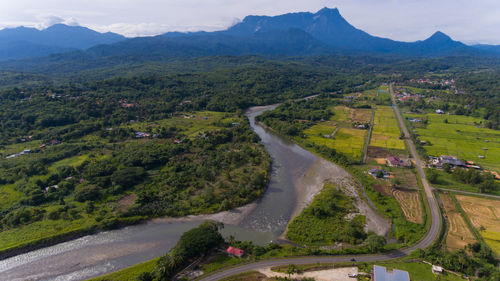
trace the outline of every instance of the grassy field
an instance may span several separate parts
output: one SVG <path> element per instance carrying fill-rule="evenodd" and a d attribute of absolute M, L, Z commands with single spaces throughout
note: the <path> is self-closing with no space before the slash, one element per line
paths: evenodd
<path fill-rule="evenodd" d="M 451 199 L 448 195 L 444 194 L 440 194 L 439 197 L 443 204 L 443 208 L 445 212 L 447 219 L 448 224 L 448 228 L 446 236 L 446 246 L 450 251 L 454 251 L 459 249 L 463 249 L 467 244 L 471 244 L 477 241 L 459 212 L 456 209 L 455 203 Z"/>
<path fill-rule="evenodd" d="M 134 281 L 138 280 L 138 276 L 143 272 L 147 271 L 152 272 L 155 268 L 157 262 L 159 258 L 155 258 L 146 262 L 135 265 L 116 272 L 112 273 L 99 277 L 88 280 L 91 281 Z"/>
<path fill-rule="evenodd" d="M 367 132 L 367 130 L 353 128 L 352 124 L 356 122 L 361 123 L 370 123 L 371 109 L 355 109 L 342 106 L 337 106 L 330 109 L 336 113 L 329 121 L 321 122 L 303 131 L 305 138 L 296 138 L 300 142 L 313 143 L 317 145 L 324 145 L 328 147 L 333 148 L 345 155 L 355 160 L 361 160 L 363 148 Z"/>
<path fill-rule="evenodd" d="M 500 254 L 500 201 L 496 200 L 460 195 L 455 195 L 456 198 L 467 215 L 472 224 L 480 233 L 488 245 L 498 254 Z"/>
<path fill-rule="evenodd" d="M 435 156 L 446 155 L 453 155 L 465 160 L 472 161 L 486 168 L 500 172 L 500 131 L 479 127 L 475 124 L 485 123 L 484 119 L 467 116 L 436 114 L 419 115 L 415 114 L 405 114 L 405 117 L 422 119 L 427 117 L 428 125 L 414 128 L 416 134 L 418 134 L 421 141 L 425 141 L 431 144 L 424 146 L 427 154 Z M 483 160 L 477 157 L 481 155 L 485 157 Z M 448 123 L 444 123 L 446 118 Z"/>
<path fill-rule="evenodd" d="M 8 207 L 22 199 L 25 195 L 23 193 L 15 190 L 14 188 L 14 184 L 6 184 L 4 185 L 0 185 L 0 208 L 4 208 Z"/>
<path fill-rule="evenodd" d="M 45 238 L 61 235 L 83 230 L 94 225 L 96 220 L 84 214 L 79 219 L 71 220 L 66 220 L 62 219 L 56 220 L 44 220 L 2 231 L 0 237 L 0 251 L 23 245 Z"/>
<path fill-rule="evenodd" d="M 331 117 L 331 121 L 333 121 L 339 125 L 337 126 L 348 127 L 352 127 L 352 123 L 356 122 L 363 123 L 369 123 L 371 119 L 371 109 L 357 108 L 351 108 L 344 106 L 336 106 L 331 108 L 335 115 Z"/>
<path fill-rule="evenodd" d="M 370 146 L 380 147 L 388 149 L 395 149 L 404 150 L 405 146 L 404 141 L 399 139 L 401 133 L 400 132 L 392 107 L 388 106 L 378 106 L 375 113 L 374 124 L 372 135 L 370 142 Z"/>

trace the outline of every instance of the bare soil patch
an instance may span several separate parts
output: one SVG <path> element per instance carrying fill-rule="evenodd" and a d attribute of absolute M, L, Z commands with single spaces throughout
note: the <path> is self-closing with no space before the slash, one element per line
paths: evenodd
<path fill-rule="evenodd" d="M 382 158 L 384 159 L 384 163 L 382 164 L 385 164 L 385 158 L 386 158 L 393 155 L 390 151 L 381 147 L 369 146 L 368 149 L 368 157 L 373 158 Z"/>
<path fill-rule="evenodd" d="M 383 194 L 387 196 L 391 196 L 392 194 L 389 186 L 385 185 L 372 185 L 373 188 L 378 192 Z"/>
<path fill-rule="evenodd" d="M 286 278 L 284 277 L 298 278 L 302 279 L 303 278 L 313 278 L 318 281 L 349 281 L 354 280 L 347 275 L 351 274 L 358 274 L 358 267 L 347 267 L 332 269 L 313 271 L 308 271 L 291 275 L 290 277 L 285 273 L 276 272 L 272 271 L 270 267 L 266 267 L 258 270 L 262 274 L 268 277 L 279 277 Z"/>
<path fill-rule="evenodd" d="M 117 211 L 124 212 L 132 205 L 133 205 L 137 197 L 137 195 L 135 194 L 131 194 L 124 197 L 117 202 Z"/>

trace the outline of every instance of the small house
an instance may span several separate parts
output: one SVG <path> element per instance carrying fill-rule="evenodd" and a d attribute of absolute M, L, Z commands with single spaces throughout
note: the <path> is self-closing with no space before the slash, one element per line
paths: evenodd
<path fill-rule="evenodd" d="M 410 167 L 411 165 L 411 163 L 407 160 L 399 159 L 401 158 L 391 156 L 391 157 L 386 158 L 386 162 L 388 166 L 393 167 Z"/>
<path fill-rule="evenodd" d="M 435 112 L 435 113 L 440 114 L 444 114 L 444 111 L 440 109 L 437 109 Z"/>
<path fill-rule="evenodd" d="M 378 173 L 382 173 L 383 177 L 383 179 L 389 179 L 390 175 L 390 173 L 388 171 L 380 169 L 370 169 L 369 172 L 373 177 L 378 178 L 376 177 L 380 174 Z"/>
<path fill-rule="evenodd" d="M 439 266 L 433 265 L 432 266 L 432 272 L 435 274 L 441 274 L 443 272 L 443 268 Z"/>
<path fill-rule="evenodd" d="M 464 167 L 465 165 L 465 163 L 459 160 L 458 159 L 456 156 L 450 156 L 442 155 L 440 158 L 440 163 L 441 165 L 448 164 L 452 166 L 460 166 Z"/>
<path fill-rule="evenodd" d="M 52 146 L 61 144 L 61 141 L 57 140 L 58 139 L 54 139 L 50 141 L 50 145 Z"/>
<path fill-rule="evenodd" d="M 229 246 L 226 251 L 226 253 L 230 256 L 241 258 L 244 254 L 244 251 L 240 249 L 230 246 Z"/>

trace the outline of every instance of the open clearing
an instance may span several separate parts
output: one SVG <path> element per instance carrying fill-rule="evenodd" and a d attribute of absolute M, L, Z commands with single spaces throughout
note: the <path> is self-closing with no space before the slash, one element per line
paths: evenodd
<path fill-rule="evenodd" d="M 353 125 L 351 124 L 357 122 L 360 123 L 369 123 L 371 120 L 371 109 L 354 108 L 350 108 L 345 106 L 336 106 L 331 109 L 336 114 L 330 119 L 335 122 L 336 122 L 340 125 L 350 127 Z"/>
<path fill-rule="evenodd" d="M 404 150 L 405 146 L 404 141 L 399 139 L 401 133 L 396 120 L 392 107 L 388 106 L 378 106 L 375 113 L 374 121 L 374 125 L 370 142 L 370 146 L 380 147 L 388 149 L 395 149 Z"/>
<path fill-rule="evenodd" d="M 308 271 L 301 273 L 293 274 L 289 276 L 289 274 L 272 271 L 270 267 L 266 267 L 268 268 L 263 268 L 258 271 L 268 277 L 279 277 L 284 278 L 288 277 L 293 279 L 294 278 L 300 279 L 307 278 L 313 278 L 318 281 L 349 281 L 354 279 L 347 276 L 350 274 L 358 274 L 358 267 L 345 267 L 341 268 L 331 269 L 312 271 Z"/>
<path fill-rule="evenodd" d="M 406 191 L 395 189 L 393 189 L 392 194 L 399 203 L 404 214 L 406 219 L 411 222 L 418 223 L 423 223 L 423 215 L 421 202 L 419 193 L 415 191 Z"/>
<path fill-rule="evenodd" d="M 448 195 L 444 194 L 440 194 L 439 196 L 443 206 L 447 219 L 449 226 L 446 237 L 446 245 L 449 250 L 454 251 L 459 249 L 463 249 L 467 245 L 476 242 L 476 240 L 474 236 L 471 232 L 461 215 L 456 209 L 455 203 L 451 199 Z"/>
<path fill-rule="evenodd" d="M 500 201 L 491 199 L 487 199 L 475 197 L 459 195 L 456 195 L 457 200 L 459 201 L 461 206 L 466 213 L 473 226 L 479 231 L 486 242 L 496 253 L 500 253 Z"/>
<path fill-rule="evenodd" d="M 438 156 L 443 155 L 453 155 L 459 158 L 474 162 L 486 168 L 500 172 L 500 140 L 500 131 L 484 128 L 480 124 L 484 124 L 484 119 L 467 116 L 436 114 L 419 115 L 417 114 L 405 114 L 405 117 L 421 119 L 427 118 L 428 122 L 426 126 L 419 126 L 414 129 L 419 136 L 420 140 L 432 144 L 424 146 L 428 155 Z M 477 158 L 484 155 L 484 159 Z M 448 123 L 444 123 L 446 118 Z"/>
<path fill-rule="evenodd" d="M 331 109 L 335 112 L 335 115 L 328 121 L 321 122 L 303 131 L 306 141 L 319 145 L 324 145 L 328 147 L 333 148 L 345 155 L 355 160 L 361 160 L 363 148 L 367 132 L 367 130 L 353 128 L 353 123 L 369 123 L 371 111 L 370 109 L 356 109 L 343 106 L 337 106 Z M 298 139 L 298 141 L 303 141 L 303 139 Z"/>

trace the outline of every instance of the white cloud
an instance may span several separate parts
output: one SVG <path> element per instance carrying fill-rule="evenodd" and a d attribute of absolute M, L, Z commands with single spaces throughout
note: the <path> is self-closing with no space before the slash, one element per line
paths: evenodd
<path fill-rule="evenodd" d="M 39 15 L 35 17 L 38 19 L 38 24 L 37 22 L 34 26 L 39 29 L 44 29 L 51 26 L 55 24 L 60 24 L 60 23 L 72 26 L 77 26 L 79 25 L 76 19 L 72 17 L 65 19 L 64 18 L 53 15 Z"/>
<path fill-rule="evenodd" d="M 207 26 L 203 25 L 197 26 L 178 26 L 165 24 L 155 23 L 139 23 L 135 24 L 123 23 L 114 23 L 114 24 L 99 26 L 90 26 L 90 28 L 100 32 L 107 32 L 109 31 L 121 34 L 127 37 L 150 36 L 161 34 L 172 31 L 190 32 L 201 31 L 212 31 L 221 30 L 226 28 L 226 26 Z"/>

